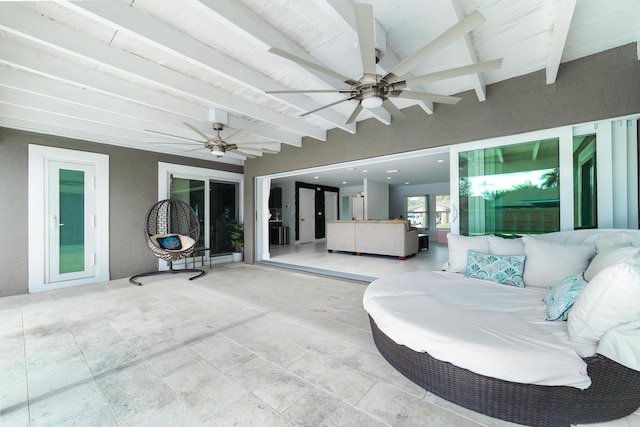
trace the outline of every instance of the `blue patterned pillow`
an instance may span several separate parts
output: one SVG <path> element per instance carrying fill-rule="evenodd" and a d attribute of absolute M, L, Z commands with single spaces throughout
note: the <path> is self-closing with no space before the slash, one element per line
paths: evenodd
<path fill-rule="evenodd" d="M 546 305 L 547 316 L 547 320 L 567 320 L 569 310 L 585 287 L 587 283 L 581 275 L 577 276 L 568 276 L 552 287 L 548 292 L 543 299 Z"/>
<path fill-rule="evenodd" d="M 177 235 L 169 235 L 169 236 L 157 238 L 158 243 L 161 248 L 169 250 L 180 250 L 182 247 L 180 239 Z"/>
<path fill-rule="evenodd" d="M 525 255 L 495 255 L 483 253 L 471 250 L 467 251 L 467 269 L 465 275 L 467 277 L 477 278 L 492 281 L 503 284 L 520 287 L 524 287 L 523 275 L 524 269 Z"/>

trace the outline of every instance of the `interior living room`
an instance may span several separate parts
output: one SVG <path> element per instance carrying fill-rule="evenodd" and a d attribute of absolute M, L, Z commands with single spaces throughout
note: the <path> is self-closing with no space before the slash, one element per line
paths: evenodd
<path fill-rule="evenodd" d="M 609 388 L 630 396 L 622 409 L 591 411 L 610 397 L 597 395 L 579 409 L 540 410 L 541 399 L 512 401 L 531 412 L 520 416 L 491 398 L 487 408 L 449 395 L 456 387 L 434 388 L 406 372 L 384 349 L 399 355 L 382 322 L 368 306 L 376 283 L 399 289 L 394 277 L 466 273 L 450 270 L 463 238 L 516 240 L 550 234 L 625 230 L 616 237 L 588 234 L 590 241 L 558 241 L 593 245 L 600 253 L 610 246 L 636 247 L 639 224 L 640 10 L 634 0 L 521 0 L 512 3 L 499 0 L 299 0 L 295 1 L 139 0 L 116 2 L 0 2 L 0 239 L 4 256 L 0 257 L 0 367 L 0 422 L 7 425 L 493 425 L 573 425 L 634 426 L 640 422 L 635 363 L 619 362 L 604 349 L 607 363 L 617 364 L 633 393 L 616 383 Z M 484 399 L 487 373 L 458 384 Z M 563 346 L 582 372 L 599 362 Z M 578 393 L 589 389 L 585 382 L 540 388 Z M 548 322 L 555 338 L 572 335 L 565 322 Z M 542 288 L 523 289 L 544 310 Z M 505 379 L 495 374 L 495 380 L 538 387 L 551 384 Z M 638 324 L 635 316 L 622 323 Z"/>

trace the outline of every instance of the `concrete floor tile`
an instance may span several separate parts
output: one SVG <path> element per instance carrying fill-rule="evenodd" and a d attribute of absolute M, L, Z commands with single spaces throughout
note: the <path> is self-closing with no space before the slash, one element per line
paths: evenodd
<path fill-rule="evenodd" d="M 225 374 L 226 373 L 244 364 L 258 355 L 253 351 L 227 338 L 220 334 L 216 334 L 200 341 L 190 346 L 190 350 Z"/>
<path fill-rule="evenodd" d="M 206 420 L 206 425 L 214 427 L 223 426 L 244 426 L 277 427 L 294 427 L 294 423 L 252 394 L 248 393 L 240 397 L 235 401 L 216 411 L 210 418 Z"/>

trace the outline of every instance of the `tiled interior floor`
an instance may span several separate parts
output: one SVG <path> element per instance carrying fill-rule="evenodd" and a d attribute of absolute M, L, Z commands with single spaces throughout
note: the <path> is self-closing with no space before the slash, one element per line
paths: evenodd
<path fill-rule="evenodd" d="M 0 421 L 3 426 L 200 426 L 281 426 L 385 426 L 505 426 L 510 424 L 468 411 L 427 393 L 395 371 L 378 353 L 371 339 L 367 317 L 360 302 L 367 284 L 266 266 L 231 263 L 215 265 L 204 277 L 190 282 L 184 274 L 143 278 L 145 286 L 135 287 L 125 279 L 38 294 L 0 298 Z M 626 427 L 640 425 L 640 414 L 606 425 Z"/>
<path fill-rule="evenodd" d="M 448 258 L 447 245 L 431 241 L 428 250 L 422 250 L 415 256 L 400 260 L 396 257 L 387 256 L 369 255 L 364 254 L 359 256 L 344 252 L 337 252 L 329 253 L 326 249 L 326 241 L 320 240 L 313 243 L 281 245 L 270 245 L 270 261 L 278 263 L 308 267 L 361 276 L 371 279 L 383 277 L 390 274 L 420 270 L 429 271 L 441 269 Z"/>

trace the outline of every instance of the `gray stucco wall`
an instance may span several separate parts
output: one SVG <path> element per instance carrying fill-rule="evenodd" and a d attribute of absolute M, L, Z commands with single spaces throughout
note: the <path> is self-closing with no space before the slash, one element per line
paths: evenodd
<path fill-rule="evenodd" d="M 110 175 L 110 222 L 109 226 L 110 252 L 110 275 L 112 279 L 127 277 L 143 272 L 157 270 L 157 260 L 146 246 L 143 236 L 143 224 L 148 208 L 157 201 L 158 182 L 157 162 L 164 162 L 242 173 L 244 167 L 114 146 L 2 128 L 0 134 L 0 246 L 0 296 L 28 293 L 28 248 L 27 244 L 28 228 L 27 218 L 28 200 L 28 144 L 35 144 L 105 154 L 109 155 Z"/>
<path fill-rule="evenodd" d="M 254 213 L 254 178 L 259 176 L 427 148 L 455 144 L 633 114 L 640 113 L 640 67 L 635 43 L 561 65 L 556 84 L 546 86 L 544 70 L 488 86 L 487 101 L 480 103 L 473 92 L 461 93 L 463 99 L 455 106 L 437 104 L 433 115 L 428 115 L 416 106 L 402 111 L 408 118 L 387 126 L 373 119 L 358 122 L 356 135 L 352 135 L 340 130 L 329 131 L 325 142 L 305 137 L 302 148 L 285 146 L 277 156 L 266 156 L 245 162 L 245 217 Z M 254 224 L 247 222 L 245 229 L 245 262 L 254 260 L 255 237 Z"/>

